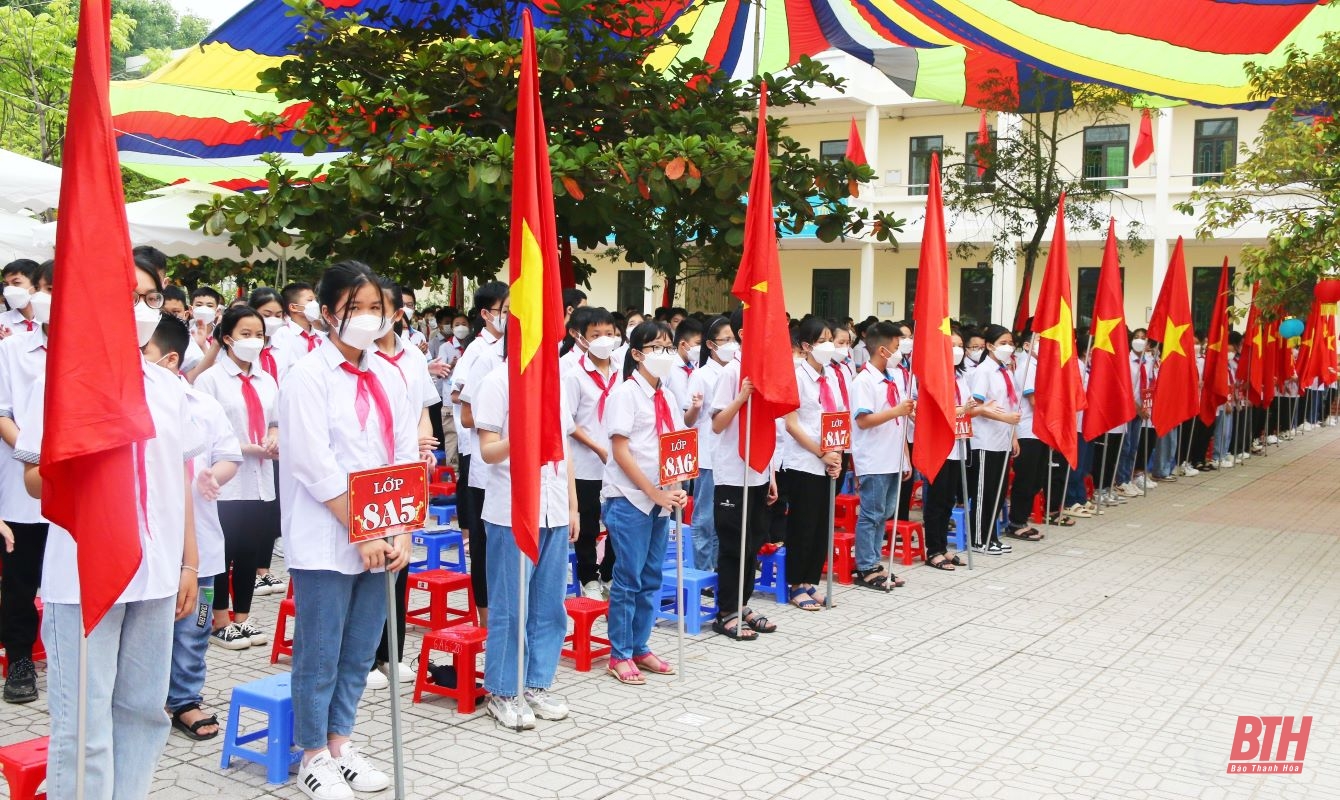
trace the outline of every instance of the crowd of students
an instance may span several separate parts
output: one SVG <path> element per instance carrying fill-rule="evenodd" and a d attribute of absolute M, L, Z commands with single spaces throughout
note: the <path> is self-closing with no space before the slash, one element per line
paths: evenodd
<path fill-rule="evenodd" d="M 269 641 L 251 614 L 252 597 L 292 589 L 296 610 L 292 683 L 296 743 L 304 750 L 297 785 L 314 800 L 336 800 L 387 788 L 391 780 L 350 741 L 361 694 L 411 672 L 390 658 L 382 571 L 395 570 L 403 603 L 409 538 L 349 543 L 347 476 L 357 470 L 444 457 L 457 466 L 457 520 L 467 535 L 472 588 L 486 630 L 485 709 L 505 727 L 520 730 L 569 716 L 567 703 L 551 690 L 564 637 L 568 552 L 574 547 L 582 595 L 609 600 L 610 676 L 632 686 L 677 669 L 651 649 L 672 514 L 693 504 L 692 565 L 717 574 L 715 632 L 742 642 L 776 631 L 778 625 L 750 605 L 760 549 L 785 544 L 787 597 L 799 611 L 823 610 L 829 492 L 849 478 L 859 496 L 854 585 L 885 592 L 906 584 L 881 554 L 888 520 L 907 519 L 920 492 L 928 566 L 948 572 L 965 565 L 947 543 L 954 507 L 964 505 L 972 548 L 988 556 L 1045 536 L 1029 518 L 1040 493 L 1047 523 L 1067 526 L 1173 479 L 1235 464 L 1298 428 L 1330 423 L 1335 387 L 1283 385 L 1274 409 L 1252 409 L 1237 390 L 1209 426 L 1196 421 L 1156 438 L 1144 400 L 1158 380 L 1158 352 L 1141 329 L 1132 332 L 1130 421 L 1081 446 L 1075 470 L 1037 439 L 1032 428 L 1034 373 L 1027 334 L 996 326 L 952 328 L 960 440 L 934 480 L 912 474 L 917 383 L 911 369 L 912 331 L 907 322 L 795 319 L 791 343 L 800 408 L 777 422 L 774 455 L 767 469 L 757 472 L 739 454 L 739 431 L 753 386 L 740 372 L 746 333 L 740 311 L 715 317 L 662 308 L 654 318 L 588 306 L 580 290 L 565 291 L 567 337 L 560 352 L 562 384 L 551 389 L 566 433 L 566 458 L 542 468 L 538 561 L 527 567 L 512 534 L 505 335 L 510 307 L 506 283 L 484 282 L 469 309 L 437 308 L 418 320 L 415 294 L 354 261 L 329 266 L 315 287 L 299 282 L 229 301 L 213 289 L 167 286 L 162 253 L 138 247 L 133 308 L 155 438 L 143 444 L 136 481 L 143 564 L 115 607 L 89 638 L 87 760 L 87 796 L 143 797 L 171 726 L 195 741 L 218 736 L 220 721 L 202 706 L 208 647 L 239 651 Z M 54 799 L 74 796 L 80 619 L 73 539 L 41 518 L 39 477 L 53 265 L 17 260 L 2 269 L 7 311 L 0 315 L 0 529 L 7 542 L 0 585 L 0 637 L 11 661 L 3 699 L 22 704 L 39 698 L 32 652 L 39 624 L 33 598 L 44 600 L 51 738 L 48 790 Z M 658 436 L 688 427 L 698 429 L 700 475 L 689 485 L 658 486 Z M 846 411 L 853 423 L 850 455 L 823 452 L 820 417 Z M 403 646 L 404 606 L 390 626 Z M 270 570 L 281 537 L 285 571 Z"/>

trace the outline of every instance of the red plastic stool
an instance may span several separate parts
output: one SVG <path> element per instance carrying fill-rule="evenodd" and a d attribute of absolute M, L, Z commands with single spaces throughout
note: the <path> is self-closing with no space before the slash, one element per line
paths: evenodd
<path fill-rule="evenodd" d="M 449 466 L 439 466 L 434 470 L 431 483 L 442 483 L 444 482 L 457 483 L 457 476 L 455 470 Z"/>
<path fill-rule="evenodd" d="M 834 551 L 832 560 L 835 564 L 834 580 L 840 584 L 849 585 L 853 583 L 853 574 L 856 570 L 853 550 L 855 541 L 855 533 L 846 531 L 834 531 Z M 828 570 L 828 562 L 826 562 L 823 571 L 825 575 Z"/>
<path fill-rule="evenodd" d="M 487 693 L 482 686 L 477 684 L 478 673 L 475 658 L 484 651 L 488 631 L 471 624 L 467 624 L 448 629 L 433 631 L 423 638 L 413 699 L 414 704 L 420 702 L 424 692 L 456 699 L 458 713 L 473 714 L 478 703 Z M 455 686 L 439 686 L 428 681 L 428 670 L 431 652 L 451 653 L 451 664 L 456 676 Z"/>
<path fill-rule="evenodd" d="M 270 659 L 271 664 L 276 664 L 281 654 L 293 658 L 293 649 L 294 637 L 288 634 L 288 621 L 292 619 L 296 621 L 296 608 L 295 601 L 291 598 L 281 601 L 278 617 L 276 622 Z"/>
<path fill-rule="evenodd" d="M 7 782 L 11 800 L 41 800 L 47 797 L 45 792 L 38 794 L 37 789 L 46 778 L 48 753 L 49 737 L 41 737 L 0 748 L 0 767 Z"/>
<path fill-rule="evenodd" d="M 694 507 L 694 502 L 691 496 L 687 498 L 686 506 L 683 510 L 682 522 L 687 525 L 692 524 L 692 518 Z"/>
<path fill-rule="evenodd" d="M 459 625 L 479 623 L 470 575 L 439 569 L 415 573 L 409 577 L 406 587 L 406 622 L 436 631 Z M 427 591 L 429 596 L 429 605 L 415 608 L 410 603 L 411 593 L 416 590 Z M 467 595 L 467 604 L 465 608 L 452 607 L 448 605 L 449 594 L 463 590 Z"/>
<path fill-rule="evenodd" d="M 561 656 L 574 659 L 576 671 L 585 672 L 590 671 L 593 659 L 608 656 L 611 652 L 610 641 L 606 638 L 592 636 L 592 630 L 595 620 L 608 614 L 609 602 L 585 597 L 574 597 L 565 600 L 565 609 L 568 615 L 573 621 L 573 632 L 564 639 L 565 646 L 570 643 L 571 647 L 564 647 L 561 651 Z"/>
<path fill-rule="evenodd" d="M 922 523 L 913 521 L 898 521 L 890 520 L 886 525 L 886 536 L 893 540 L 892 544 L 894 556 L 905 566 L 913 565 L 915 557 L 920 557 L 923 562 L 927 559 L 924 541 L 924 528 Z M 887 556 L 889 550 L 888 543 L 886 538 L 886 546 L 883 551 Z"/>
<path fill-rule="evenodd" d="M 855 533 L 859 508 L 859 498 L 853 495 L 839 495 L 835 497 L 834 510 L 834 530 L 841 532 Z"/>
<path fill-rule="evenodd" d="M 915 509 L 924 508 L 924 481 L 918 480 L 913 482 L 912 491 L 912 498 L 910 502 L 910 508 Z"/>
<path fill-rule="evenodd" d="M 44 608 L 42 600 L 39 596 L 34 601 L 38 616 L 38 634 L 33 647 L 32 658 L 34 662 L 45 660 L 46 655 L 43 642 L 40 633 L 42 617 Z M 0 648 L 0 677 L 8 677 L 9 658 L 6 651 Z"/>

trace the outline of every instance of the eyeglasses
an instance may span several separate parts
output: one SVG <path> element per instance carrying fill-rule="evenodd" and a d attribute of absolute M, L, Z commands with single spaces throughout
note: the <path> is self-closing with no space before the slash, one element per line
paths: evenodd
<path fill-rule="evenodd" d="M 165 302 L 165 298 L 163 293 L 156 290 L 152 290 L 148 292 L 133 291 L 133 303 L 137 305 L 142 302 L 152 309 L 161 310 Z"/>
<path fill-rule="evenodd" d="M 717 338 L 710 341 L 719 345 L 729 343 L 733 343 L 735 340 L 732 338 Z"/>
<path fill-rule="evenodd" d="M 674 352 L 674 348 L 667 346 L 648 346 L 643 348 L 643 354 L 670 354 Z"/>

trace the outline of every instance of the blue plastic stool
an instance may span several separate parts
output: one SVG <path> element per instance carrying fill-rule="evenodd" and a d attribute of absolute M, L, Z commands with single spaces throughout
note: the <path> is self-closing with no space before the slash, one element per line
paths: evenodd
<path fill-rule="evenodd" d="M 684 566 L 684 595 L 682 605 L 677 595 L 677 569 L 672 563 L 663 570 L 660 604 L 660 609 L 657 614 L 658 619 L 675 621 L 679 619 L 681 606 L 697 610 L 685 616 L 685 630 L 689 635 L 700 634 L 704 623 L 710 623 L 718 613 L 715 597 L 704 603 L 703 591 L 710 587 L 715 595 L 718 590 L 718 577 L 716 573 Z"/>
<path fill-rule="evenodd" d="M 234 687 L 232 691 L 221 761 L 221 768 L 228 769 L 233 756 L 266 766 L 268 782 L 274 784 L 287 783 L 291 766 L 298 764 L 303 752 L 293 745 L 294 723 L 289 673 L 281 673 Z M 246 707 L 267 714 L 267 727 L 245 734 L 239 734 L 241 712 Z M 264 739 L 265 750 L 257 750 L 243 745 Z"/>
<path fill-rule="evenodd" d="M 456 514 L 457 507 L 453 504 L 430 504 L 428 510 L 431 515 L 435 518 L 437 524 L 445 527 Z"/>
<path fill-rule="evenodd" d="M 463 573 L 467 572 L 463 534 L 460 530 L 446 529 L 430 529 L 412 534 L 412 544 L 426 547 L 426 560 L 411 562 L 408 568 L 410 573 L 415 573 L 443 568 L 456 572 Z M 442 558 L 447 551 L 452 547 L 456 548 L 455 557 Z"/>
<path fill-rule="evenodd" d="M 855 484 L 855 473 L 848 470 L 837 493 L 844 495 L 856 495 Z"/>
<path fill-rule="evenodd" d="M 755 590 L 774 594 L 779 604 L 786 604 L 788 600 L 788 583 L 786 577 L 786 547 L 781 547 L 769 555 L 758 554 L 760 573 L 755 582 Z"/>
<path fill-rule="evenodd" d="M 683 542 L 683 559 L 686 567 L 692 567 L 694 563 L 694 556 L 692 526 L 684 523 L 681 527 Z M 667 539 L 666 553 L 664 555 L 663 564 L 666 569 L 673 572 L 676 563 L 675 556 L 674 526 L 672 521 Z"/>
<path fill-rule="evenodd" d="M 566 592 L 567 596 L 577 597 L 581 596 L 581 588 L 578 577 L 577 555 L 574 549 L 570 548 L 568 555 L 570 578 Z"/>
<path fill-rule="evenodd" d="M 436 459 L 436 463 L 441 466 L 442 465 L 446 465 L 446 455 L 445 450 L 438 450 L 432 451 Z"/>
<path fill-rule="evenodd" d="M 952 541 L 956 550 L 961 552 L 967 550 L 967 524 L 965 507 L 955 506 L 951 513 L 951 517 L 954 527 L 953 537 Z"/>

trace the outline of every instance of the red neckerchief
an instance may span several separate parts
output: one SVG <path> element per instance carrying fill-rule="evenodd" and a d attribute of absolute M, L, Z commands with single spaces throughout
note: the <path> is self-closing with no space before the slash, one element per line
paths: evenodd
<path fill-rule="evenodd" d="M 387 463 L 391 462 L 395 456 L 393 422 L 389 401 L 380 380 L 369 370 L 361 370 L 346 361 L 341 361 L 340 366 L 343 371 L 357 378 L 357 387 L 355 401 L 355 409 L 362 430 L 366 430 L 366 425 L 371 405 L 375 404 L 380 418 L 381 434 L 386 449 Z"/>
<path fill-rule="evenodd" d="M 598 368 L 588 369 L 586 355 L 579 356 L 579 364 L 601 391 L 597 406 L 597 417 L 599 421 L 603 421 L 603 416 L 607 399 L 615 384 L 613 371 L 609 377 L 601 376 Z"/>
<path fill-rule="evenodd" d="M 307 340 L 307 352 L 312 352 L 316 347 L 320 345 L 321 341 L 319 336 L 308 331 L 300 331 L 300 336 Z"/>
<path fill-rule="evenodd" d="M 263 370 L 268 373 L 277 381 L 279 377 L 277 373 L 277 363 L 273 355 L 272 347 L 267 346 L 262 349 L 260 356 L 260 363 Z"/>
<path fill-rule="evenodd" d="M 1018 407 L 1019 401 L 1012 378 L 1008 369 L 1005 365 L 1001 364 L 999 367 L 1000 373 L 1005 381 L 1007 396 L 1012 407 Z"/>
<path fill-rule="evenodd" d="M 674 432 L 675 427 L 669 404 L 665 397 L 664 387 L 654 389 L 653 398 L 657 435 Z"/>
<path fill-rule="evenodd" d="M 263 407 L 257 391 L 252 382 L 253 376 L 238 372 L 238 376 L 242 384 L 242 394 L 247 411 L 248 423 L 248 438 L 252 444 L 260 445 L 264 440 L 266 426 L 264 416 Z"/>
<path fill-rule="evenodd" d="M 376 355 L 380 357 L 395 367 L 402 378 L 402 381 L 408 389 L 407 379 L 404 374 L 402 369 L 398 362 L 406 351 L 403 349 L 394 356 L 388 356 L 379 350 L 374 351 Z"/>

